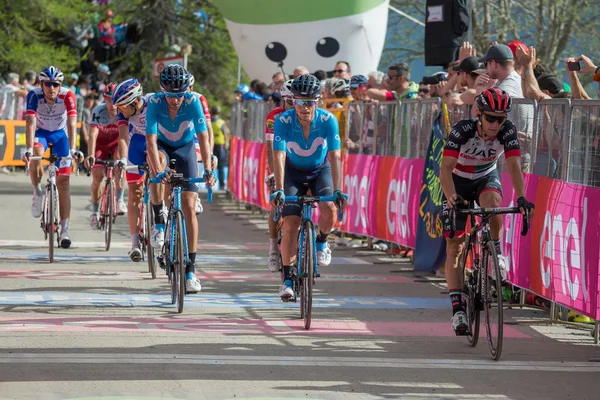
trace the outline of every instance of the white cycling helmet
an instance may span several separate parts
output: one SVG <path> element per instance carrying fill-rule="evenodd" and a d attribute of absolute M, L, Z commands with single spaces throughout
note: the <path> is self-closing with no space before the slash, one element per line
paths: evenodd
<path fill-rule="evenodd" d="M 350 87 L 348 82 L 344 79 L 342 79 L 338 78 L 337 80 L 332 82 L 331 88 L 331 92 L 335 95 L 343 96 L 349 94 L 350 90 Z"/>
<path fill-rule="evenodd" d="M 287 80 L 282 86 L 280 90 L 280 93 L 281 97 L 293 97 L 293 94 L 291 90 L 293 80 Z"/>
<path fill-rule="evenodd" d="M 39 75 L 39 79 L 42 83 L 44 81 L 57 82 L 62 83 L 64 79 L 64 75 L 60 69 L 53 66 L 49 66 L 47 67 L 46 67 L 41 71 Z"/>
<path fill-rule="evenodd" d="M 141 85 L 136 78 L 132 78 L 124 81 L 118 84 L 114 90 L 112 98 L 114 106 L 125 106 L 130 104 L 143 95 L 143 90 Z"/>

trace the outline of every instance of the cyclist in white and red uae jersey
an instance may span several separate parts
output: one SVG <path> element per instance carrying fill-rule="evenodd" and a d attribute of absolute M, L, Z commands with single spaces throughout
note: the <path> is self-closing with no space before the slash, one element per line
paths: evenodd
<path fill-rule="evenodd" d="M 26 129 L 26 151 L 23 156 L 23 161 L 27 163 L 32 155 L 42 156 L 50 143 L 53 152 L 57 157 L 72 157 L 79 161 L 84 156 L 75 149 L 76 141 L 76 126 L 77 116 L 75 95 L 71 91 L 61 87 L 64 77 L 62 72 L 54 66 L 43 68 L 39 75 L 42 86 L 32 90 L 27 94 Z M 70 214 L 70 198 L 69 185 L 72 162 L 69 158 L 57 162 L 58 169 L 56 182 L 59 194 L 60 224 L 60 234 L 59 239 L 61 247 L 69 249 L 71 242 L 68 232 L 68 226 Z M 43 169 L 40 161 L 32 161 L 30 167 L 30 178 L 33 186 L 32 213 L 35 219 L 42 215 L 42 190 L 40 182 L 43 174 Z"/>
<path fill-rule="evenodd" d="M 92 213 L 90 217 L 90 225 L 94 230 L 99 228 L 98 214 L 102 188 L 101 186 L 104 175 L 104 165 L 96 161 L 107 161 L 110 155 L 111 159 L 117 160 L 121 158 L 120 165 L 122 166 L 126 165 L 126 157 L 120 158 L 118 145 L 119 137 L 119 129 L 117 123 L 117 111 L 112 102 L 112 97 L 115 87 L 115 83 L 108 83 L 102 94 L 104 102 L 93 109 L 90 124 L 89 155 L 85 162 L 85 167 L 88 169 L 92 168 L 92 182 L 90 187 L 92 206 Z M 121 174 L 119 170 L 115 170 L 115 180 L 117 191 L 117 211 L 119 215 L 123 215 L 127 212 L 127 207 L 124 201 L 124 196 L 122 184 Z"/>
<path fill-rule="evenodd" d="M 450 227 L 449 211 L 456 205 L 461 205 L 469 201 L 475 201 L 482 207 L 500 207 L 502 199 L 502 186 L 496 160 L 505 153 L 506 165 L 518 199 L 517 204 L 524 214 L 527 209 L 533 215 L 533 205 L 525 199 L 525 186 L 521 167 L 520 150 L 516 129 L 513 123 L 507 120 L 507 115 L 511 108 L 512 100 L 507 93 L 497 88 L 491 88 L 483 91 L 476 99 L 478 110 L 477 119 L 459 121 L 452 129 L 445 147 L 440 172 L 440 181 L 445 197 L 443 203 L 442 217 L 446 233 Z M 456 237 L 447 239 L 445 272 L 453 311 L 452 327 L 458 336 L 468 333 L 468 324 L 462 303 L 462 283 L 463 271 L 456 267 L 464 238 L 464 231 L 466 223 L 466 216 L 456 216 Z M 490 234 L 496 245 L 502 277 L 506 279 L 506 259 L 501 256 L 500 241 L 502 230 L 502 221 L 500 215 L 490 217 Z"/>

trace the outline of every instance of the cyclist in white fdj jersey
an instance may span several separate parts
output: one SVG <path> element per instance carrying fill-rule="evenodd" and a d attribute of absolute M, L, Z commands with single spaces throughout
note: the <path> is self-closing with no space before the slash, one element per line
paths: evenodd
<path fill-rule="evenodd" d="M 51 143 L 53 153 L 60 157 L 66 157 L 70 155 L 79 162 L 83 159 L 83 154 L 76 150 L 76 125 L 77 121 L 76 100 L 73 92 L 61 86 L 64 79 L 63 73 L 57 67 L 50 66 L 43 69 L 39 76 L 41 87 L 32 90 L 27 94 L 26 129 L 26 151 L 22 160 L 27 163 L 32 155 L 41 157 Z M 56 182 L 59 194 L 60 222 L 60 244 L 62 248 L 70 248 L 71 242 L 68 232 L 71 203 L 69 187 L 72 164 L 72 160 L 62 160 L 56 163 L 58 168 Z M 30 168 L 30 177 L 33 187 L 32 212 L 33 218 L 39 218 L 42 213 L 42 188 L 40 183 L 43 173 L 43 169 L 40 161 L 32 161 Z"/>
<path fill-rule="evenodd" d="M 119 83 L 113 93 L 112 100 L 118 111 L 117 118 L 119 130 L 119 153 L 127 157 L 128 165 L 143 166 L 146 159 L 146 115 L 149 95 L 143 96 L 143 88 L 136 78 L 132 78 Z M 142 256 L 138 231 L 138 221 L 140 217 L 140 206 L 143 194 L 143 184 L 144 178 L 140 170 L 131 170 L 126 173 L 128 185 L 128 222 L 132 247 L 129 255 L 132 261 L 139 262 Z"/>
<path fill-rule="evenodd" d="M 211 187 L 214 183 L 211 167 L 211 154 L 205 117 L 198 97 L 188 91 L 190 83 L 190 75 L 186 69 L 178 65 L 168 65 L 160 74 L 160 85 L 163 92 L 155 94 L 149 98 L 147 115 L 146 132 L 148 160 L 153 176 L 164 172 L 171 159 L 175 159 L 175 170 L 186 178 L 197 177 L 198 173 L 194 136 L 198 137 L 205 168 L 204 178 Z M 189 183 L 183 187 L 182 208 L 184 214 L 190 262 L 186 267 L 186 293 L 196 293 L 201 290 L 201 284 L 195 274 L 195 266 L 198 232 L 198 226 L 195 210 L 197 191 L 197 184 Z M 155 217 L 155 225 L 152 235 L 153 248 L 160 249 L 164 243 L 165 217 L 163 213 L 164 184 L 151 185 L 151 194 Z"/>
<path fill-rule="evenodd" d="M 274 155 L 275 193 L 271 196 L 272 206 L 276 207 L 283 202 L 285 196 L 304 196 L 309 188 L 314 196 L 335 196 L 343 206 L 346 197 L 341 191 L 342 182 L 341 153 L 341 145 L 337 119 L 331 112 L 316 107 L 321 94 L 321 82 L 314 75 L 306 74 L 293 79 L 291 90 L 294 96 L 294 108 L 278 115 L 274 125 Z M 284 230 L 281 247 L 284 281 L 278 295 L 285 301 L 294 295 L 292 287 L 292 265 L 295 261 L 298 248 L 298 232 L 300 227 L 302 207 L 299 203 L 286 203 L 282 211 Z M 320 214 L 318 223 L 319 231 L 316 240 L 316 248 L 319 267 L 327 267 L 331 261 L 331 251 L 326 239 L 335 225 L 336 208 L 333 202 L 320 202 L 319 206 Z"/>
<path fill-rule="evenodd" d="M 520 149 L 516 128 L 512 122 L 506 119 L 511 108 L 512 100 L 507 93 L 497 88 L 485 89 L 476 99 L 477 110 L 477 119 L 468 119 L 460 121 L 453 126 L 445 146 L 440 172 L 440 180 L 444 195 L 442 216 L 446 233 L 450 230 L 449 210 L 456 205 L 463 206 L 469 201 L 476 201 L 480 207 L 500 207 L 502 200 L 502 186 L 496 162 L 504 152 L 508 171 L 518 199 L 517 204 L 521 211 L 530 210 L 530 217 L 533 217 L 533 205 L 525 199 L 525 185 L 521 167 Z M 468 324 L 462 301 L 463 272 L 457 268 L 458 259 L 463 247 L 466 217 L 456 215 L 456 236 L 452 239 L 447 237 L 445 272 L 453 311 L 452 327 L 458 336 L 468 333 Z M 496 245 L 497 253 L 501 255 L 500 240 L 502 229 L 502 222 L 500 214 L 490 218 L 490 234 Z M 503 278 L 506 278 L 506 260 L 499 255 L 499 262 Z"/>

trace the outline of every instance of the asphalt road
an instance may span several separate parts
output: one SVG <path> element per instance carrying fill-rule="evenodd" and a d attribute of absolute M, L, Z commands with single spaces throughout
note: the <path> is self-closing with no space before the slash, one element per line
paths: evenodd
<path fill-rule="evenodd" d="M 54 265 L 47 262 L 47 247 L 37 221 L 30 216 L 31 188 L 25 175 L 0 175 L 0 399 L 265 399 L 321 399 L 325 400 L 392 399 L 600 399 L 600 349 L 589 345 L 578 345 L 545 335 L 547 312 L 507 308 L 503 357 L 499 362 L 492 361 L 484 337 L 475 349 L 468 346 L 465 338 L 455 337 L 450 328 L 451 310 L 446 290 L 439 280 L 413 274 L 408 263 L 385 264 L 379 254 L 346 248 L 333 248 L 333 263 L 316 283 L 312 330 L 303 330 L 298 304 L 284 304 L 277 298 L 278 276 L 266 271 L 267 236 L 265 219 L 237 207 L 218 195 L 200 217 L 200 244 L 198 268 L 203 286 L 201 294 L 187 296 L 182 315 L 170 304 L 168 283 L 164 275 L 152 281 L 145 263 L 134 264 L 128 259 L 129 237 L 125 217 L 118 217 L 110 252 L 103 251 L 103 234 L 88 227 L 90 208 L 87 177 L 73 177 L 72 189 L 71 250 L 58 249 Z M 589 336 L 589 332 L 573 331 L 570 335 Z"/>

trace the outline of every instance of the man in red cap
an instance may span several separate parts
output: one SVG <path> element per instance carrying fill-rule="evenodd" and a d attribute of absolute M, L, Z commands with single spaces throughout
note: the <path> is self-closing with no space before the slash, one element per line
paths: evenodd
<path fill-rule="evenodd" d="M 522 65 L 520 64 L 516 55 L 517 48 L 521 48 L 526 51 L 527 51 L 527 47 L 524 43 L 517 40 L 514 40 L 508 44 L 508 46 L 512 52 L 514 61 L 514 67 L 515 71 L 521 75 L 522 75 Z"/>

